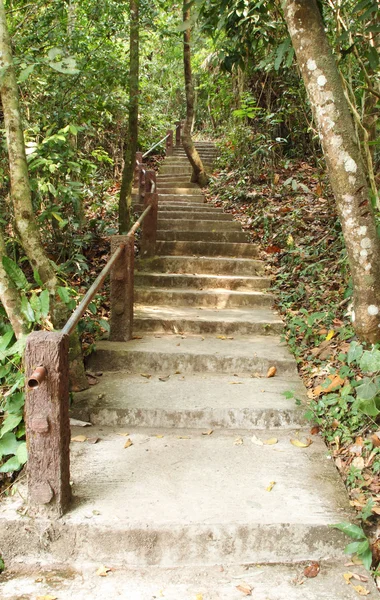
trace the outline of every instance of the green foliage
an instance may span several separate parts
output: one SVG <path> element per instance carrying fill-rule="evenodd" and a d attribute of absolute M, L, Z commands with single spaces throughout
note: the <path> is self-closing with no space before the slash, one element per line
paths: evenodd
<path fill-rule="evenodd" d="M 372 560 L 372 553 L 369 542 L 365 533 L 361 527 L 347 522 L 343 522 L 331 526 L 341 531 L 355 541 L 347 545 L 345 549 L 345 554 L 356 554 L 367 570 L 371 570 Z"/>

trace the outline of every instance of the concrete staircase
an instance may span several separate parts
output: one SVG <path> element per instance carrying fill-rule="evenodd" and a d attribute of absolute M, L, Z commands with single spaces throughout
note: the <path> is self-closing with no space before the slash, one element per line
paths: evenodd
<path fill-rule="evenodd" d="M 283 394 L 291 390 L 302 404 L 307 400 L 293 358 L 281 338 L 282 322 L 272 309 L 273 296 L 269 290 L 270 282 L 256 247 L 248 243 L 238 224 L 220 209 L 205 204 L 202 189 L 189 182 L 191 171 L 183 150 L 175 148 L 174 155 L 164 161 L 158 177 L 159 199 L 159 224 L 157 256 L 137 263 L 135 325 L 136 339 L 126 343 L 100 341 L 90 361 L 91 370 L 98 374 L 99 384 L 74 397 L 72 416 L 93 423 L 90 428 L 74 428 L 72 436 L 85 435 L 89 440 L 72 442 L 72 474 L 75 503 L 70 513 L 57 522 L 47 524 L 15 516 L 14 502 L 9 509 L 10 529 L 4 528 L 0 538 L 9 542 L 8 559 L 14 566 L 12 585 L 0 584 L 0 597 L 9 599 L 36 575 L 26 575 L 20 562 L 31 561 L 30 551 L 37 552 L 43 574 L 46 561 L 70 565 L 70 575 L 62 577 L 55 594 L 61 600 L 75 597 L 94 600 L 106 597 L 145 600 L 161 597 L 174 600 L 236 600 L 251 589 L 254 600 L 346 600 L 358 597 L 355 590 L 343 580 L 345 537 L 330 525 L 353 519 L 346 492 L 322 440 L 316 435 L 308 447 L 295 446 L 290 441 L 310 439 L 309 429 L 303 419 L 304 409 Z M 211 167 L 216 154 L 214 143 L 197 143 L 202 158 Z M 302 576 L 306 561 L 318 561 L 322 570 L 315 579 Z M 102 564 L 114 569 L 104 578 L 96 575 L 96 568 Z M 275 377 L 267 378 L 269 368 L 276 367 Z M 17 552 L 21 545 L 26 549 L 21 560 Z M 377 595 L 369 582 L 365 586 Z M 361 567 L 349 567 L 359 573 Z"/>

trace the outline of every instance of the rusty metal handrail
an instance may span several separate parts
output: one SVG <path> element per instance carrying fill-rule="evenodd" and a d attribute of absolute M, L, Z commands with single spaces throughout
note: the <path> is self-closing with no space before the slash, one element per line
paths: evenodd
<path fill-rule="evenodd" d="M 67 322 L 62 329 L 62 333 L 70 335 L 73 331 L 90 303 L 93 299 L 96 293 L 102 284 L 115 263 L 118 259 L 126 246 L 127 242 L 123 242 L 113 254 L 83 298 Z M 144 219 L 151 209 L 152 205 L 149 205 L 143 212 L 139 218 L 134 224 L 126 236 L 128 238 L 132 237 L 141 225 Z"/>

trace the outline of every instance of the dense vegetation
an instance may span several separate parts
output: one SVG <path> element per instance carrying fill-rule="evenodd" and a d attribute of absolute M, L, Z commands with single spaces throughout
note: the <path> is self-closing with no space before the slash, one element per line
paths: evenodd
<path fill-rule="evenodd" d="M 164 0 L 140 1 L 139 149 L 145 151 L 186 113 L 183 68 L 183 31 L 192 26 L 191 55 L 196 102 L 194 134 L 219 140 L 221 158 L 210 188 L 210 199 L 236 214 L 272 264 L 280 307 L 286 322 L 286 337 L 297 358 L 311 398 L 308 414 L 316 432 L 320 429 L 332 447 L 334 458 L 350 487 L 353 502 L 365 520 L 380 512 L 375 500 L 380 488 L 380 428 L 376 422 L 380 408 L 380 348 L 357 339 L 351 323 L 353 286 L 342 229 L 326 169 L 316 123 L 296 61 L 289 30 L 280 2 L 267 0 L 197 0 L 184 8 L 191 10 L 190 22 L 182 24 L 182 6 Z M 130 5 L 113 0 L 95 1 L 56 0 L 52 2 L 8 0 L 6 10 L 20 101 L 33 209 L 45 251 L 57 279 L 53 293 L 32 263 L 15 223 L 5 129 L 0 150 L 0 174 L 2 179 L 0 253 L 8 285 L 20 300 L 23 332 L 56 326 L 52 313 L 56 298 L 70 311 L 103 263 L 108 251 L 107 236 L 117 232 L 119 187 L 128 143 Z M 377 0 L 330 0 L 319 4 L 361 149 L 371 201 L 378 224 L 378 193 L 380 154 L 378 143 L 380 23 Z M 0 472 L 8 482 L 27 460 L 22 414 L 24 400 L 22 362 L 24 336 L 16 338 L 4 306 L 0 308 L 0 369 L 2 425 L 0 432 Z M 90 351 L 93 340 L 108 328 L 108 304 L 100 293 L 79 327 L 85 351 Z"/>

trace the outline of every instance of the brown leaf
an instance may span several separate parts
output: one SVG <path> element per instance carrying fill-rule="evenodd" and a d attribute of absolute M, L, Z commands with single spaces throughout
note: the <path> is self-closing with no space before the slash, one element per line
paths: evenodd
<path fill-rule="evenodd" d="M 352 461 L 352 465 L 356 468 L 360 470 L 364 469 L 364 460 L 362 456 L 358 456 Z"/>
<path fill-rule="evenodd" d="M 378 447 L 380 446 L 380 436 L 379 438 L 378 433 L 374 433 L 371 437 L 371 439 L 373 446 Z"/>
<path fill-rule="evenodd" d="M 203 432 L 202 431 L 202 435 L 206 436 L 210 436 L 213 432 L 213 431 L 211 428 L 210 430 Z"/>
<path fill-rule="evenodd" d="M 96 437 L 92 437 L 87 439 L 88 443 L 93 444 L 95 444 L 99 442 L 100 440 L 100 438 Z"/>
<path fill-rule="evenodd" d="M 132 440 L 129 438 L 128 438 L 125 443 L 124 446 L 124 448 L 128 448 L 132 446 L 133 444 Z"/>
<path fill-rule="evenodd" d="M 269 245 L 268 247 L 264 248 L 264 250 L 265 252 L 270 254 L 279 253 L 281 252 L 281 248 L 279 246 L 275 245 Z"/>
<path fill-rule="evenodd" d="M 320 395 L 328 393 L 340 387 L 344 384 L 344 380 L 338 375 L 331 375 L 327 377 L 324 383 L 324 388 L 321 384 L 314 389 L 314 397 L 319 397 Z M 329 384 L 325 387 L 326 382 Z"/>
<path fill-rule="evenodd" d="M 236 589 L 241 592 L 246 596 L 251 596 L 253 588 L 248 584 L 247 583 L 243 583 L 237 586 L 236 585 Z"/>
<path fill-rule="evenodd" d="M 311 564 L 304 569 L 304 573 L 305 577 L 309 578 L 313 578 L 317 576 L 320 571 L 320 566 L 318 562 L 312 562 Z"/>
<path fill-rule="evenodd" d="M 87 440 L 87 437 L 84 435 L 77 435 L 79 436 L 72 437 L 71 440 L 73 442 L 83 442 Z"/>
<path fill-rule="evenodd" d="M 320 427 L 316 425 L 311 428 L 310 433 L 312 435 L 317 435 L 320 431 Z"/>
<path fill-rule="evenodd" d="M 148 379 L 151 378 L 151 374 L 144 373 L 140 373 L 141 376 Z"/>
<path fill-rule="evenodd" d="M 277 368 L 274 366 L 273 366 L 269 368 L 266 377 L 269 378 L 274 377 L 277 371 Z"/>
<path fill-rule="evenodd" d="M 165 382 L 169 380 L 170 376 L 171 375 L 166 375 L 168 376 L 159 377 L 158 379 L 163 382 Z"/>
<path fill-rule="evenodd" d="M 243 438 L 239 437 L 235 439 L 234 444 L 235 445 L 243 445 Z"/>

